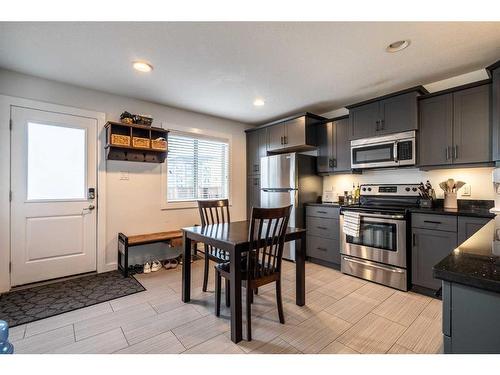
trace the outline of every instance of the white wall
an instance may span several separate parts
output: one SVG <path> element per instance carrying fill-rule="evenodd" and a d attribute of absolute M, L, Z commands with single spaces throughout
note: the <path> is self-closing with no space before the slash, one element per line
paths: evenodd
<path fill-rule="evenodd" d="M 323 179 L 323 188 L 327 190 L 333 189 L 336 193 L 342 195 L 345 190 L 351 191 L 353 184 L 374 183 L 425 183 L 428 179 L 433 186 L 436 192 L 437 198 L 443 198 L 443 192 L 439 187 L 439 183 L 450 178 L 463 181 L 470 185 L 471 189 L 471 196 L 462 196 L 463 188 L 459 190 L 458 199 L 474 199 L 495 200 L 494 187 L 492 181 L 492 174 L 493 168 L 483 168 L 444 169 L 428 171 L 421 171 L 415 168 L 394 169 L 365 171 L 360 175 L 342 174 L 340 175 L 328 176 Z"/>
<path fill-rule="evenodd" d="M 231 169 L 232 197 L 231 220 L 243 220 L 246 216 L 246 140 L 244 129 L 251 127 L 245 124 L 165 106 L 52 81 L 0 69 L 0 94 L 30 99 L 102 112 L 106 114 L 106 120 L 118 120 L 120 113 L 126 110 L 130 112 L 150 114 L 155 120 L 155 125 L 163 124 L 163 127 L 208 134 L 224 135 L 231 139 Z M 157 164 L 139 163 L 119 161 L 107 161 L 107 187 L 106 206 L 107 214 L 106 263 L 111 264 L 116 263 L 117 243 L 117 232 L 132 234 L 171 230 L 192 225 L 199 222 L 197 209 L 161 210 L 161 167 Z M 129 180 L 120 180 L 120 171 L 129 172 Z M 0 181 L 0 184 L 9 184 L 9 181 Z"/>

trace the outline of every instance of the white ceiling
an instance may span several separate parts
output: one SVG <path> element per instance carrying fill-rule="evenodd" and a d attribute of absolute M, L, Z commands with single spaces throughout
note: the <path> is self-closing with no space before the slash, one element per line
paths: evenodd
<path fill-rule="evenodd" d="M 304 110 L 319 113 L 408 87 L 440 80 L 482 68 L 500 58 L 500 23 L 371 23 L 361 22 L 293 23 L 180 23 L 170 22 L 148 23 L 7 23 L 0 23 L 0 67 L 68 83 L 250 123 L 259 123 Z M 384 51 L 387 44 L 400 39 L 411 39 L 410 48 L 392 55 Z M 142 74 L 132 70 L 131 62 L 138 59 L 149 60 L 154 66 L 154 72 Z M 256 108 L 251 104 L 256 97 L 265 98 L 266 106 Z"/>

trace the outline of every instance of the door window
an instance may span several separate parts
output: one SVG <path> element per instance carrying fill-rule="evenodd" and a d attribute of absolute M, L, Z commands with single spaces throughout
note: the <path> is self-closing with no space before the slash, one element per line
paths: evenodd
<path fill-rule="evenodd" d="M 75 200 L 86 199 L 86 133 L 85 129 L 37 123 L 28 121 L 27 130 L 27 149 L 28 153 L 27 162 L 27 200 Z"/>

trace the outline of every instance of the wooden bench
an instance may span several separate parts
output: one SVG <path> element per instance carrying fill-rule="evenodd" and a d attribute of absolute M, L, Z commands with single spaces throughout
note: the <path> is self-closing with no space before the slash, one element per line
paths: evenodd
<path fill-rule="evenodd" d="M 168 243 L 172 247 L 177 247 L 182 245 L 182 238 L 183 234 L 182 230 L 177 230 L 173 231 L 161 232 L 128 236 L 122 233 L 118 233 L 118 267 L 124 277 L 128 277 L 128 257 L 129 247 L 162 242 Z"/>

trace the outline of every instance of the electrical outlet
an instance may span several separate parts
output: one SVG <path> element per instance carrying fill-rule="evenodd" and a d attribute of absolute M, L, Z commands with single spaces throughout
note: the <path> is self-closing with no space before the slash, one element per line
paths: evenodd
<path fill-rule="evenodd" d="M 120 171 L 120 180 L 124 180 L 128 181 L 129 179 L 129 172 L 127 171 Z"/>
<path fill-rule="evenodd" d="M 467 184 L 463 186 L 462 192 L 462 196 L 471 196 L 471 188 L 469 184 Z"/>

